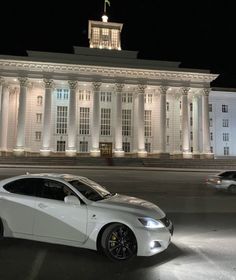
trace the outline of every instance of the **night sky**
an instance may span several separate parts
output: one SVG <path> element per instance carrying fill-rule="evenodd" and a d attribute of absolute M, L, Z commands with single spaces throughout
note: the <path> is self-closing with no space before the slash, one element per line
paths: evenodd
<path fill-rule="evenodd" d="M 182 62 L 181 67 L 203 69 L 209 69 L 213 73 L 221 74 L 219 78 L 210 85 L 217 87 L 236 87 L 236 47 L 234 42 L 236 33 L 236 19 L 233 1 L 202 1 L 134 0 L 110 0 L 111 6 L 106 9 L 110 21 L 124 23 L 122 34 L 122 49 L 139 51 L 139 58 L 174 61 Z M 73 53 L 73 46 L 88 46 L 88 20 L 100 20 L 103 13 L 103 0 L 88 0 L 73 2 L 69 0 L 52 4 L 51 1 L 46 2 L 38 1 L 10 3 L 1 7 L 0 23 L 1 25 L 0 54 L 25 55 L 27 50 Z"/>

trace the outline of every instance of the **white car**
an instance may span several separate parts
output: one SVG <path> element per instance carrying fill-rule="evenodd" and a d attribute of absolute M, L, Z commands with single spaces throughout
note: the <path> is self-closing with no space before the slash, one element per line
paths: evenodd
<path fill-rule="evenodd" d="M 168 219 L 163 211 L 157 206 L 150 202 L 133 197 L 126 196 L 118 194 L 113 194 L 103 187 L 87 178 L 68 174 L 27 174 L 0 181 L 0 237 L 10 237 L 21 238 L 86 248 L 96 250 L 100 249 L 104 251 L 107 256 L 114 260 L 126 260 L 136 255 L 141 256 L 150 256 L 160 252 L 166 249 L 170 243 L 173 232 L 173 227 L 172 222 Z"/>
<path fill-rule="evenodd" d="M 227 191 L 230 193 L 236 194 L 236 171 L 234 170 L 229 170 L 218 173 L 219 174 L 209 175 L 206 179 L 206 184 L 213 188 L 214 188 L 217 190 L 222 190 Z"/>

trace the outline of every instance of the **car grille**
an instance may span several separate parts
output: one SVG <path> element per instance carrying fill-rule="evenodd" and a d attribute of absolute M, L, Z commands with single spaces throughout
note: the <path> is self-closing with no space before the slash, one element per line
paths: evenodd
<path fill-rule="evenodd" d="M 163 218 L 159 220 L 167 227 L 171 226 L 170 225 L 170 220 L 166 217 Z"/>

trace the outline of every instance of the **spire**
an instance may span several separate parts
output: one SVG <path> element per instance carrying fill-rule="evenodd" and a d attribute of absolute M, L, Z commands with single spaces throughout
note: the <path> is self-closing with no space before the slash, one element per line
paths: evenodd
<path fill-rule="evenodd" d="M 110 1 L 108 0 L 104 0 L 104 13 L 102 17 L 102 21 L 104 22 L 108 22 L 108 16 L 106 14 L 106 6 L 107 4 L 110 8 Z"/>

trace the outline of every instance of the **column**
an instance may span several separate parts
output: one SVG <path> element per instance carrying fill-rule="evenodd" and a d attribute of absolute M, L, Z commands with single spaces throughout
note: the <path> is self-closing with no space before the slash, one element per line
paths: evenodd
<path fill-rule="evenodd" d="M 210 150 L 210 137 L 209 118 L 209 90 L 208 88 L 204 88 L 202 91 L 202 128 L 203 136 L 202 134 L 203 140 L 203 152 L 202 150 L 203 157 L 209 158 L 213 158 L 214 156 L 214 155 Z"/>
<path fill-rule="evenodd" d="M 182 93 L 181 101 L 182 111 L 182 142 L 183 158 L 190 158 L 192 157 L 192 153 L 190 151 L 190 142 L 189 123 L 188 104 L 188 93 L 190 89 L 188 88 L 183 88 L 181 89 Z"/>
<path fill-rule="evenodd" d="M 48 79 L 44 79 L 45 87 L 44 109 L 43 120 L 43 132 L 42 147 L 40 150 L 40 154 L 43 156 L 49 156 L 51 152 L 51 124 L 52 118 L 51 113 L 52 107 L 51 109 L 52 101 L 53 81 L 53 80 Z"/>
<path fill-rule="evenodd" d="M 165 154 L 166 152 L 166 96 L 168 88 L 169 87 L 162 86 L 159 88 L 160 94 L 159 106 L 160 118 L 160 139 L 160 154 Z"/>
<path fill-rule="evenodd" d="M 69 109 L 69 115 L 68 134 L 68 150 L 66 150 L 66 155 L 69 156 L 76 156 L 76 139 L 77 135 L 76 118 L 76 97 L 77 81 L 68 81 L 68 82 L 70 89 Z"/>
<path fill-rule="evenodd" d="M 124 85 L 122 84 L 116 84 L 116 107 L 115 126 L 115 155 L 116 157 L 120 157 L 124 156 L 124 152 L 122 148 L 122 92 Z"/>
<path fill-rule="evenodd" d="M 18 79 L 20 83 L 19 103 L 18 111 L 17 124 L 16 144 L 16 146 L 14 150 L 13 148 L 13 153 L 16 155 L 24 155 L 25 149 L 25 132 L 26 112 L 26 103 L 27 93 L 28 79 L 23 77 Z"/>
<path fill-rule="evenodd" d="M 193 153 L 194 155 L 198 155 L 200 154 L 199 149 L 199 99 L 198 95 L 194 95 L 192 100 L 193 108 Z"/>
<path fill-rule="evenodd" d="M 137 108 L 138 124 L 138 146 L 138 157 L 145 157 L 147 156 L 147 152 L 145 151 L 144 132 L 144 124 L 145 126 L 144 119 L 144 97 L 146 85 L 139 85 L 138 88 L 138 104 Z"/>
<path fill-rule="evenodd" d="M 99 95 L 100 91 L 101 83 L 99 82 L 94 82 L 93 85 L 93 114 L 91 128 L 91 144 L 92 146 L 90 151 L 90 155 L 95 157 L 100 156 L 99 141 L 99 136 L 100 112 L 100 99 L 99 101 L 100 93 Z"/>
<path fill-rule="evenodd" d="M 0 147 L 1 151 L 7 151 L 7 142 L 8 124 L 8 119 L 9 101 L 9 90 L 8 86 L 4 81 L 2 78 L 1 83 L 2 90 L 1 93 L 1 104 L 0 123 Z"/>

